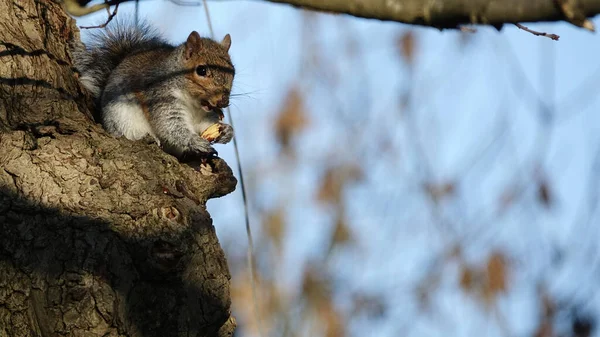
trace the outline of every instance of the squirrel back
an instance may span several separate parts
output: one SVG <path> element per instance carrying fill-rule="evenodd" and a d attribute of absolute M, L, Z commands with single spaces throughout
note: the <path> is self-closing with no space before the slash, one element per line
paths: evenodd
<path fill-rule="evenodd" d="M 127 57 L 144 51 L 164 49 L 172 51 L 176 47 L 170 44 L 153 28 L 146 23 L 132 24 L 122 21 L 117 21 L 103 29 L 97 30 L 89 34 L 89 42 L 85 45 L 81 44 L 74 50 L 75 58 L 75 66 L 80 73 L 80 81 L 95 98 L 100 97 L 111 73 Z"/>

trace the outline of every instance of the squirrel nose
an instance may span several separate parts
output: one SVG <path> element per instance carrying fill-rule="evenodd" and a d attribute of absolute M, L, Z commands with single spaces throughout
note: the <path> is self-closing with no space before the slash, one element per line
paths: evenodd
<path fill-rule="evenodd" d="M 229 100 L 227 96 L 223 95 L 220 99 L 215 105 L 220 108 L 224 108 L 228 106 L 229 104 Z"/>

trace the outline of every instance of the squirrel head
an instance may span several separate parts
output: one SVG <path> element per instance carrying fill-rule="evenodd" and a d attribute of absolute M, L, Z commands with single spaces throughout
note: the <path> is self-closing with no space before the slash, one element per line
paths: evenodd
<path fill-rule="evenodd" d="M 235 73 L 235 70 L 230 58 L 228 51 L 231 45 L 231 38 L 228 33 L 220 43 L 208 38 L 203 38 L 194 30 L 188 37 L 183 49 L 183 60 L 185 68 L 189 70 L 186 74 L 186 85 L 188 93 L 195 99 L 199 101 L 203 109 L 210 112 L 216 108 L 226 108 L 229 104 L 229 98 Z"/>

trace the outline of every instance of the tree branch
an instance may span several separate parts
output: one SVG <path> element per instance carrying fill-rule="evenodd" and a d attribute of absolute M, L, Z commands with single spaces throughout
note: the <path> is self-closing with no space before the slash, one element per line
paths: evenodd
<path fill-rule="evenodd" d="M 502 1 L 484 0 L 437 0 L 433 1 L 411 0 L 273 0 L 266 0 L 271 2 L 287 4 L 306 9 L 336 13 L 348 14 L 358 17 L 400 22 L 410 24 L 430 26 L 440 28 L 454 28 L 466 24 L 486 24 L 499 27 L 506 23 L 556 21 L 566 20 L 573 23 L 570 19 L 570 13 L 565 13 L 564 2 L 568 2 L 568 9 L 576 12 L 578 17 L 590 17 L 600 13 L 600 1 L 594 0 L 506 0 Z"/>
<path fill-rule="evenodd" d="M 443 28 L 455 28 L 460 25 L 467 24 L 486 24 L 499 27 L 504 23 L 555 21 L 566 20 L 566 16 L 557 0 L 506 0 L 502 1 L 482 0 L 440 0 L 432 1 L 410 0 L 266 0 L 272 2 L 283 3 L 307 9 L 329 12 L 348 14 L 359 17 L 399 22 Z M 575 9 L 582 17 L 590 17 L 600 13 L 600 2 L 595 0 L 571 0 L 569 9 Z"/>
<path fill-rule="evenodd" d="M 430 1 L 416 0 L 264 0 L 271 2 L 291 5 L 303 9 L 340 14 L 346 14 L 358 17 L 386 21 L 394 21 L 409 24 L 428 26 L 439 28 L 457 28 L 462 25 L 469 24 L 485 24 L 500 28 L 507 23 L 558 21 L 566 21 L 594 32 L 593 24 L 587 18 L 600 14 L 600 0 L 506 0 L 502 1 L 488 0 L 434 0 Z M 62 0 L 65 10 L 75 16 L 82 16 L 116 4 L 134 0 L 106 0 L 105 3 L 86 7 L 90 0 Z M 177 4 L 194 5 L 201 5 L 201 1 L 168 0 Z"/>

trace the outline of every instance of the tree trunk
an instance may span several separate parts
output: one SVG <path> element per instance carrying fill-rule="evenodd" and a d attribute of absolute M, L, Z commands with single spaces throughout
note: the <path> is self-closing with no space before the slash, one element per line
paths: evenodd
<path fill-rule="evenodd" d="M 74 22 L 54 0 L 0 0 L 0 336 L 232 336 L 236 321 L 230 316 L 229 271 L 205 205 L 207 199 L 222 196 L 234 190 L 236 181 L 227 165 L 217 158 L 208 165 L 184 165 L 162 151 L 156 145 L 113 138 L 92 120 L 90 102 L 73 73 L 69 44 L 80 36 Z"/>

